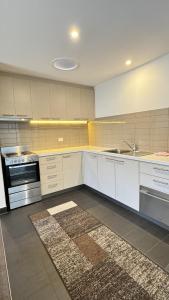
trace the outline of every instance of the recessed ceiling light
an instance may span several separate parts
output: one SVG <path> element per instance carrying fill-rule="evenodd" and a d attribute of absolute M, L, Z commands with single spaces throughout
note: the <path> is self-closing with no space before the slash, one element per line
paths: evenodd
<path fill-rule="evenodd" d="M 66 57 L 60 57 L 62 58 L 57 58 L 52 61 L 54 68 L 55 68 L 59 70 L 66 71 L 70 71 L 74 70 L 79 67 L 79 65 L 74 59 Z"/>
<path fill-rule="evenodd" d="M 133 63 L 132 62 L 129 58 L 128 61 L 127 59 L 125 63 L 128 67 L 129 66 Z"/>
<path fill-rule="evenodd" d="M 70 29 L 70 36 L 72 40 L 77 40 L 79 37 L 79 29 L 74 27 Z"/>

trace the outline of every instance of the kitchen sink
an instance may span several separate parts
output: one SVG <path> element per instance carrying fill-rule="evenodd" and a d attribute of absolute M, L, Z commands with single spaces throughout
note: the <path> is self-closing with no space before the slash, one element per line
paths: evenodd
<path fill-rule="evenodd" d="M 105 152 L 116 154 L 127 155 L 138 157 L 144 156 L 152 154 L 151 152 L 137 151 L 126 150 L 120 149 L 112 149 L 108 150 L 102 151 Z"/>
<path fill-rule="evenodd" d="M 118 154 L 126 154 L 132 152 L 129 150 L 115 149 L 111 149 L 109 150 L 108 150 L 102 152 L 106 152 Z"/>

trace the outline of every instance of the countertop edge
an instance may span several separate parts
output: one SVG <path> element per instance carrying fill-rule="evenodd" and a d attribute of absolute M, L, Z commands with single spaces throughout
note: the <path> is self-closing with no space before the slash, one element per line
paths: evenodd
<path fill-rule="evenodd" d="M 138 157 L 121 154 L 117 154 L 105 152 L 104 150 L 108 150 L 108 148 L 100 147 L 95 147 L 87 149 L 87 147 L 78 147 L 74 149 L 70 149 L 52 150 L 51 152 L 45 151 L 34 151 L 39 157 L 43 157 L 55 155 L 60 155 L 68 153 L 72 153 L 83 152 L 93 153 L 106 156 L 123 159 L 127 159 L 142 162 L 144 162 L 157 164 L 169 166 L 169 157 L 166 157 L 158 156 L 154 154 L 147 155 Z"/>

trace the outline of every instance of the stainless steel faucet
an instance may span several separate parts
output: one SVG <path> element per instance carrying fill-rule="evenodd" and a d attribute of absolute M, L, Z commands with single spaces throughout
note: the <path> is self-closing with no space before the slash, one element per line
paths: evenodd
<path fill-rule="evenodd" d="M 131 144 L 124 140 L 122 141 L 127 145 L 128 145 L 129 148 L 134 152 L 138 151 L 137 150 L 137 145 L 134 143 Z"/>

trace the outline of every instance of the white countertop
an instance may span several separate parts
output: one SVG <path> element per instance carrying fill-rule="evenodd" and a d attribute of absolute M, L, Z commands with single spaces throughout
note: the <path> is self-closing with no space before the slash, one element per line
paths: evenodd
<path fill-rule="evenodd" d="M 153 154 L 148 155 L 139 157 L 135 156 L 131 156 L 126 154 L 118 154 L 106 152 L 104 152 L 104 150 L 108 150 L 109 148 L 102 147 L 88 146 L 82 146 L 78 147 L 69 147 L 53 149 L 41 150 L 33 151 L 39 155 L 39 157 L 43 157 L 58 154 L 68 153 L 81 152 L 86 152 L 97 153 L 97 154 L 115 157 L 122 159 L 125 158 L 125 159 L 129 159 L 146 162 L 155 163 L 169 166 L 169 155 L 168 157 L 164 156 L 161 156 Z"/>
<path fill-rule="evenodd" d="M 68 147 L 52 149 L 41 150 L 33 151 L 35 153 L 39 155 L 40 157 L 52 155 L 65 153 L 87 151 L 96 152 L 100 152 L 106 149 L 104 148 L 106 147 L 102 147 L 86 146 L 81 146 L 77 147 Z"/>

